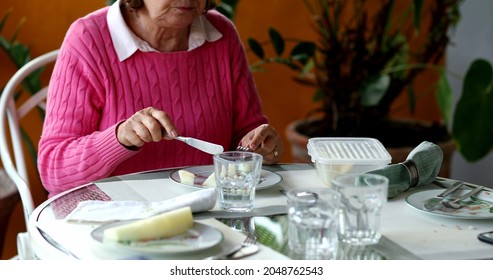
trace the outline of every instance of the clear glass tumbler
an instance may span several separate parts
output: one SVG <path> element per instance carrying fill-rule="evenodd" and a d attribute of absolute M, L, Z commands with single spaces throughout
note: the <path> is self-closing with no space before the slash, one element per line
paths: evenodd
<path fill-rule="evenodd" d="M 325 188 L 313 188 L 315 189 L 297 190 L 292 190 L 287 193 L 288 204 L 288 239 L 291 252 L 291 257 L 297 259 L 336 259 L 338 248 L 338 225 L 340 201 L 340 194 L 333 189 Z"/>
<path fill-rule="evenodd" d="M 340 223 L 339 237 L 340 241 L 351 245 L 362 246 L 374 244 L 378 243 L 381 237 L 380 226 L 381 228 L 381 217 L 382 209 L 387 200 L 388 187 L 389 181 L 387 177 L 381 175 L 364 173 L 362 174 L 349 174 L 338 176 L 332 180 L 333 187 L 341 194 L 341 200 Z"/>
<path fill-rule="evenodd" d="M 260 180 L 263 157 L 256 153 L 250 152 L 232 151 L 223 153 L 213 156 L 216 181 L 218 194 L 219 206 L 226 211 L 243 212 L 247 212 L 253 209 L 255 194 L 255 189 Z"/>

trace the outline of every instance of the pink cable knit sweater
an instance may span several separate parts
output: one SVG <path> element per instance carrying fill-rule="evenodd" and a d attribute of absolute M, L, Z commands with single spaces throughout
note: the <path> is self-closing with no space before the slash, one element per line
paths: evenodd
<path fill-rule="evenodd" d="M 235 28 L 230 21 L 215 11 L 208 11 L 207 18 L 224 36 L 219 40 L 190 51 L 163 53 L 138 51 L 123 62 L 119 61 L 115 52 L 106 21 L 107 6 L 74 22 L 67 33 L 50 82 L 47 113 L 39 146 L 38 166 L 43 184 L 51 196 L 79 185 L 110 176 L 169 167 L 212 164 L 212 156 L 174 140 L 147 144 L 137 152 L 124 148 L 117 140 L 115 130 L 116 125 L 139 110 L 151 106 L 163 110 L 171 116 L 182 135 L 194 137 L 222 145 L 226 150 L 235 148 L 245 134 L 259 125 L 268 122 L 261 109 L 261 103 L 246 58 L 244 50 Z"/>

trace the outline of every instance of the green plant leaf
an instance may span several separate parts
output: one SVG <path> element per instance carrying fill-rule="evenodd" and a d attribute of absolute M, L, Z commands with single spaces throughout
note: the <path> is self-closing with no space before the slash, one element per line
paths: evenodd
<path fill-rule="evenodd" d="M 0 36 L 0 48 L 7 52 L 10 48 L 10 43 L 2 36 Z"/>
<path fill-rule="evenodd" d="M 265 73 L 266 71 L 266 69 L 259 65 L 250 65 L 250 71 L 253 73 Z"/>
<path fill-rule="evenodd" d="M 12 8 L 10 8 L 10 9 L 5 12 L 7 13 L 5 13 L 0 21 L 0 32 L 2 31 L 5 24 L 5 23 L 12 12 Z"/>
<path fill-rule="evenodd" d="M 277 56 L 281 56 L 283 54 L 285 46 L 285 41 L 281 34 L 275 29 L 271 27 L 270 29 L 269 27 L 269 36 L 272 44 L 277 55 Z"/>
<path fill-rule="evenodd" d="M 449 84 L 449 82 L 444 72 L 442 70 L 440 77 L 437 88 L 436 95 L 436 100 L 441 116 L 447 126 L 450 122 L 451 110 L 453 102 L 453 97 L 452 90 Z"/>
<path fill-rule="evenodd" d="M 234 11 L 230 5 L 224 3 L 220 3 L 217 8 L 216 8 L 218 12 L 219 12 L 231 20 L 235 19 L 234 18 Z"/>
<path fill-rule="evenodd" d="M 413 8 L 414 12 L 413 17 L 413 21 L 415 29 L 419 31 L 420 30 L 421 18 L 422 11 L 423 5 L 423 0 L 413 0 Z"/>
<path fill-rule="evenodd" d="M 23 17 L 17 25 L 16 28 L 13 33 L 10 39 L 8 40 L 12 43 L 14 43 L 15 42 L 20 31 L 20 30 L 24 24 L 26 20 L 26 17 Z"/>
<path fill-rule="evenodd" d="M 374 106 L 378 104 L 387 91 L 389 87 L 391 79 L 389 75 L 383 74 L 372 78 L 363 85 L 360 91 L 361 97 L 361 104 L 364 106 Z"/>
<path fill-rule="evenodd" d="M 8 51 L 11 58 L 11 59 L 18 68 L 22 67 L 25 64 L 31 59 L 30 56 L 30 52 L 28 47 L 24 45 L 19 43 L 14 43 L 16 44 L 11 45 L 9 50 Z"/>
<path fill-rule="evenodd" d="M 42 67 L 42 68 L 37 69 L 27 76 L 22 83 L 23 87 L 31 94 L 33 94 L 37 92 L 41 89 L 41 75 L 45 68 L 46 67 Z"/>
<path fill-rule="evenodd" d="M 248 40 L 247 41 L 249 46 L 252 51 L 258 58 L 263 59 L 265 58 L 265 54 L 263 48 L 260 43 L 256 40 L 252 38 L 248 38 Z"/>
<path fill-rule="evenodd" d="M 315 65 L 315 61 L 312 59 L 310 60 L 306 63 L 305 63 L 303 68 L 300 74 L 301 76 L 302 74 L 302 76 L 307 74 L 308 73 L 309 73 L 314 69 Z"/>
<path fill-rule="evenodd" d="M 275 57 L 277 58 L 272 59 L 272 62 L 279 63 L 279 64 L 283 64 L 294 70 L 299 71 L 300 71 L 300 67 L 294 63 L 293 62 L 291 59 L 287 58 Z"/>
<path fill-rule="evenodd" d="M 482 59 L 473 61 L 466 74 L 460 99 L 457 104 L 454 116 L 452 130 L 459 150 L 466 160 L 473 162 L 483 158 L 493 147 L 493 109 L 493 72 L 493 68 L 489 62 Z"/>
<path fill-rule="evenodd" d="M 17 41 L 17 36 L 26 19 L 24 16 L 18 24 L 13 34 L 8 40 L 3 34 L 0 34 L 0 49 L 2 49 L 17 68 L 20 68 L 31 60 L 30 50 L 29 47 Z M 14 93 L 14 99 L 21 98 L 23 93 L 36 93 L 41 87 L 41 81 L 40 77 L 43 69 L 38 69 L 32 73 L 22 81 L 22 89 L 20 89 Z M 35 165 L 37 161 L 37 154 L 36 147 L 30 137 L 24 129 L 21 127 L 22 138 L 31 157 Z M 3 17 L 0 22 L 0 30 L 1 32 L 6 21 L 12 10 L 9 10 Z M 41 109 L 40 116 L 44 120 L 44 114 Z"/>
<path fill-rule="evenodd" d="M 314 57 L 316 48 L 316 44 L 312 42 L 311 42 L 303 41 L 305 42 L 301 42 L 294 47 L 291 52 L 290 55 L 293 59 L 295 59 L 299 61 L 304 65 L 310 60 L 310 58 Z"/>
<path fill-rule="evenodd" d="M 319 88 L 314 92 L 312 100 L 315 102 L 317 102 L 321 101 L 325 98 L 325 94 L 323 90 L 321 89 L 323 88 Z"/>
<path fill-rule="evenodd" d="M 223 0 L 217 5 L 216 10 L 218 11 L 225 16 L 232 20 L 234 20 L 235 16 L 236 8 L 239 1 L 240 0 Z"/>

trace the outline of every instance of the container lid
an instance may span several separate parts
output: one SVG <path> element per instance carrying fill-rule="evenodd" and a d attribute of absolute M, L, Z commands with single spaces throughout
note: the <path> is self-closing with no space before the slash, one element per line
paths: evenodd
<path fill-rule="evenodd" d="M 316 137 L 309 139 L 307 147 L 308 149 L 308 153 L 311 157 L 313 162 L 336 164 L 345 164 L 350 163 L 355 164 L 388 165 L 391 161 L 391 156 L 379 140 L 372 138 L 353 138 L 327 137 Z"/>

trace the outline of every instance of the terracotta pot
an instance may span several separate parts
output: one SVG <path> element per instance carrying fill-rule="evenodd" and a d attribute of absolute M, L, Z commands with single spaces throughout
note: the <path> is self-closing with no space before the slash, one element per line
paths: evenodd
<path fill-rule="evenodd" d="M 309 156 L 307 151 L 308 137 L 299 133 L 296 129 L 297 125 L 302 121 L 295 121 L 288 125 L 285 132 L 291 148 L 292 157 L 294 162 L 307 163 L 311 163 L 311 157 Z M 436 144 L 442 149 L 444 157 L 440 171 L 438 175 L 442 177 L 449 177 L 451 173 L 451 164 L 453 153 L 455 150 L 455 145 L 452 139 L 451 140 L 441 143 Z M 392 163 L 404 162 L 408 155 L 415 147 L 403 147 L 401 148 L 387 148 L 392 158 Z"/>
<path fill-rule="evenodd" d="M 294 162 L 305 163 L 312 163 L 311 158 L 308 154 L 307 148 L 308 140 L 309 138 L 305 135 L 299 133 L 296 128 L 300 121 L 296 121 L 289 124 L 286 129 L 285 133 L 290 145 L 291 149 L 291 154 Z"/>

